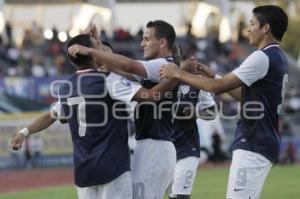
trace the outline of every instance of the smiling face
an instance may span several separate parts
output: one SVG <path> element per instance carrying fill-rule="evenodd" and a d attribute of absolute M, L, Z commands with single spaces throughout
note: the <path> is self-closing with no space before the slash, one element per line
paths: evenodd
<path fill-rule="evenodd" d="M 253 15 L 250 21 L 250 23 L 248 29 L 248 36 L 250 45 L 251 45 L 255 47 L 261 46 L 260 45 L 263 40 L 266 33 L 266 32 L 265 28 L 266 24 L 264 26 L 260 27 L 260 24 L 256 16 L 254 15 Z"/>
<path fill-rule="evenodd" d="M 141 48 L 143 49 L 144 53 L 144 58 L 147 59 L 153 59 L 158 57 L 160 53 L 160 39 L 157 39 L 155 36 L 155 28 L 151 27 L 150 28 L 146 28 L 145 33 L 144 31 L 143 39 L 141 43 Z"/>

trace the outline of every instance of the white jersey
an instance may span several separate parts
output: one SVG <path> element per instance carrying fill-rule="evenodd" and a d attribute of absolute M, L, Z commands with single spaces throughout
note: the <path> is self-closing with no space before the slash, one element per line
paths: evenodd
<path fill-rule="evenodd" d="M 164 64 L 168 64 L 169 62 L 165 59 L 167 58 L 158 58 L 153 60 L 145 61 L 139 60 L 139 62 L 143 65 L 145 70 L 146 70 L 147 76 L 146 78 L 143 78 L 139 76 L 135 75 L 134 76 L 136 80 L 140 82 L 142 79 L 149 80 L 153 82 L 158 83 L 160 82 L 160 77 L 159 73 L 160 69 Z"/>
<path fill-rule="evenodd" d="M 142 86 L 138 83 L 130 80 L 126 78 L 114 73 L 110 73 L 106 80 L 107 82 L 107 87 L 109 95 L 113 98 L 111 99 L 113 99 L 125 102 L 131 102 L 133 97 Z"/>

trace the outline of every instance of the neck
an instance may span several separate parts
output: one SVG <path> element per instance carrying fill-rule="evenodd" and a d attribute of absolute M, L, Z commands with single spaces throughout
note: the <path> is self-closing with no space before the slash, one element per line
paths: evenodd
<path fill-rule="evenodd" d="M 164 50 L 166 51 L 162 51 L 158 54 L 157 58 L 167 57 L 171 57 L 172 56 L 172 52 L 168 50 Z"/>
<path fill-rule="evenodd" d="M 273 43 L 279 43 L 277 40 L 272 37 L 266 37 L 263 41 L 262 39 L 262 43 L 261 41 L 259 45 L 258 44 L 258 49 L 261 49 L 268 45 L 272 44 Z"/>

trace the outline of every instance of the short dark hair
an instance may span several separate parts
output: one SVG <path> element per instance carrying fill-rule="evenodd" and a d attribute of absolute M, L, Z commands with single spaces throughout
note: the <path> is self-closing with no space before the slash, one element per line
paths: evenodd
<path fill-rule="evenodd" d="M 170 24 L 162 20 L 156 20 L 154 21 L 149 21 L 146 26 L 148 28 L 152 28 L 152 26 L 155 30 L 155 36 L 157 39 L 166 38 L 168 42 L 168 48 L 171 50 L 174 44 L 176 38 L 176 34 L 173 26 Z"/>
<path fill-rule="evenodd" d="M 259 6 L 253 9 L 252 12 L 256 17 L 260 23 L 260 27 L 264 26 L 265 24 L 269 24 L 272 34 L 278 41 L 281 41 L 283 36 L 287 29 L 288 25 L 288 17 L 287 15 L 281 7 L 274 5 L 266 5 L 262 6 Z"/>
<path fill-rule="evenodd" d="M 86 34 L 80 34 L 71 39 L 70 40 L 67 44 L 67 48 L 75 44 L 78 44 L 87 47 L 91 48 L 95 48 L 96 47 L 94 43 L 92 42 L 92 38 L 90 35 Z M 87 68 L 91 67 L 91 62 L 93 59 L 93 57 L 89 55 L 85 55 L 77 54 L 76 58 L 68 53 L 68 56 L 72 63 L 73 63 L 78 67 L 81 69 Z"/>

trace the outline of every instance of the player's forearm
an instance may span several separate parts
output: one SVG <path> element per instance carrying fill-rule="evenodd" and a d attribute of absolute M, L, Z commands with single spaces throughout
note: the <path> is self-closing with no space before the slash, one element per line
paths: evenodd
<path fill-rule="evenodd" d="M 218 79 L 214 79 L 205 77 L 204 76 L 200 77 L 197 75 L 192 74 L 182 70 L 179 70 L 176 78 L 180 79 L 180 80 L 185 82 L 190 85 L 197 88 L 208 92 L 212 92 L 216 94 L 217 95 L 226 91 L 226 87 L 225 89 L 222 85 L 222 81 Z"/>
<path fill-rule="evenodd" d="M 29 135 L 32 134 L 36 133 L 43 130 L 47 128 L 57 120 L 53 117 L 52 116 L 50 112 L 49 112 L 45 114 L 44 114 L 32 122 L 27 128 L 29 131 Z"/>
<path fill-rule="evenodd" d="M 226 95 L 226 94 L 228 95 L 234 99 L 240 101 L 241 101 L 242 98 L 241 93 L 241 86 L 240 86 L 236 88 L 228 91 L 225 93 L 222 94 Z M 215 79 L 222 79 L 223 77 L 217 74 L 214 74 L 213 77 Z"/>
<path fill-rule="evenodd" d="M 141 102 L 144 101 L 152 101 L 156 102 L 160 101 L 165 98 L 168 94 L 167 93 L 172 91 L 174 89 L 178 82 L 178 80 L 174 79 L 171 80 L 167 79 L 163 79 L 165 80 L 161 80 L 161 82 L 155 86 L 150 89 L 142 88 L 139 91 L 134 97 L 134 100 Z"/>
<path fill-rule="evenodd" d="M 110 71 L 115 73 L 121 76 L 125 77 L 125 78 L 135 82 L 137 81 L 131 73 L 128 73 L 123 71 L 116 68 L 114 68 L 111 70 Z"/>
<path fill-rule="evenodd" d="M 111 70 L 114 71 L 113 67 L 114 68 L 128 73 L 133 73 L 143 77 L 146 77 L 146 73 L 138 69 L 142 68 L 141 67 L 139 62 L 135 60 L 131 59 L 121 55 L 109 53 L 95 49 L 92 49 L 91 53 L 92 57 L 96 58 L 97 63 L 100 65 L 105 64 L 106 67 Z"/>
<path fill-rule="evenodd" d="M 227 92 L 230 96 L 236 100 L 241 101 L 242 100 L 241 91 L 241 87 L 234 89 Z"/>

